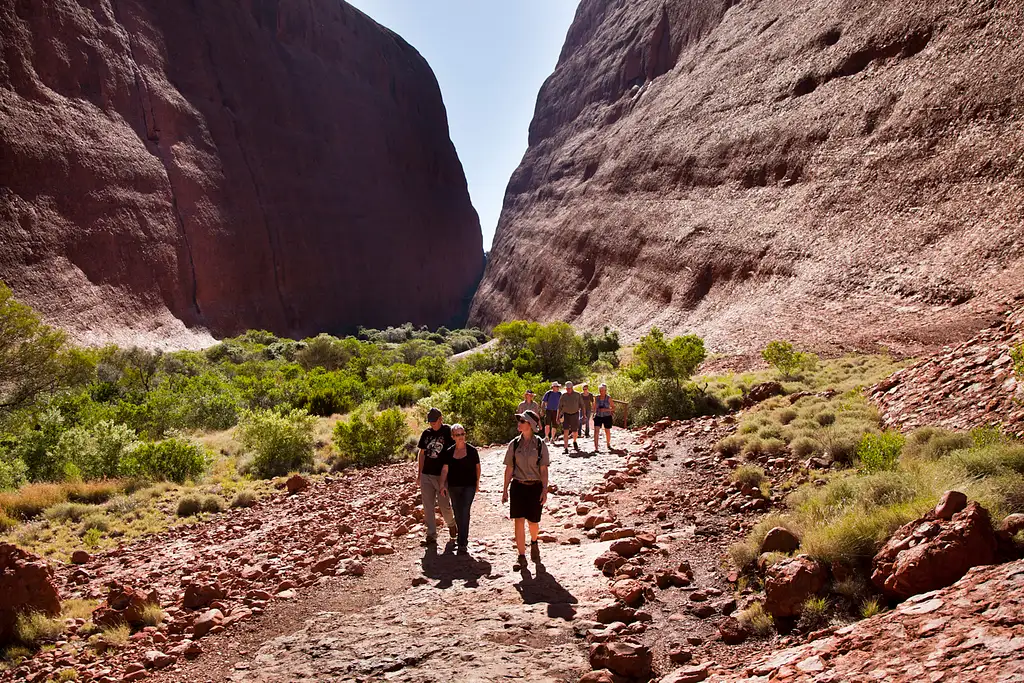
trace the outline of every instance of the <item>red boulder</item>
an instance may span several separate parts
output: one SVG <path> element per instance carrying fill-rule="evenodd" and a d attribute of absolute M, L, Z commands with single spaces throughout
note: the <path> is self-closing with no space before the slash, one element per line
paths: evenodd
<path fill-rule="evenodd" d="M 607 669 L 616 674 L 633 678 L 640 678 L 645 679 L 651 675 L 653 656 L 649 648 L 643 645 L 627 642 L 606 642 L 593 645 L 590 651 L 590 664 L 593 669 Z"/>
<path fill-rule="evenodd" d="M 135 626 L 141 626 L 144 622 L 144 612 L 148 605 L 159 605 L 158 594 L 154 591 L 148 594 L 117 583 L 111 583 L 106 600 L 93 611 L 92 618 L 93 623 L 101 628 L 112 627 L 124 624 Z"/>
<path fill-rule="evenodd" d="M 889 598 L 902 600 L 914 595 L 950 586 L 964 576 L 971 567 L 993 563 L 996 558 L 998 545 L 988 512 L 975 501 L 947 520 L 942 519 L 933 511 L 897 530 L 874 559 L 872 581 Z"/>
<path fill-rule="evenodd" d="M 13 639 L 18 614 L 26 612 L 41 612 L 50 616 L 58 615 L 61 609 L 59 595 L 53 580 L 53 569 L 40 557 L 22 550 L 11 544 L 0 543 L 0 596 L 4 596 L 0 603 L 0 645 Z"/>
<path fill-rule="evenodd" d="M 827 568 L 805 555 L 801 555 L 777 563 L 768 568 L 765 583 L 766 600 L 763 607 L 774 617 L 794 617 L 800 614 L 804 602 L 824 589 L 828 576 Z"/>

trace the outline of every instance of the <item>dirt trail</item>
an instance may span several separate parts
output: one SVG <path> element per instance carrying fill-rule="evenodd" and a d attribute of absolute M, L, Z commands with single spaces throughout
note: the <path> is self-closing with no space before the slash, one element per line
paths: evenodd
<path fill-rule="evenodd" d="M 607 597 L 607 581 L 595 568 L 593 559 L 607 548 L 608 543 L 590 542 L 575 529 L 575 508 L 580 492 L 601 481 L 608 470 L 623 466 L 624 455 L 604 453 L 579 457 L 552 450 L 551 482 L 559 493 L 550 497 L 542 526 L 544 542 L 526 571 L 512 571 L 515 555 L 506 505 L 500 504 L 504 448 L 482 451 L 483 488 L 474 502 L 469 556 L 456 556 L 451 545 L 421 548 L 418 537 L 408 537 L 386 561 L 369 565 L 373 569 L 361 580 L 329 578 L 311 592 L 289 602 L 277 602 L 247 634 L 230 630 L 204 643 L 208 653 L 175 671 L 162 674 L 160 680 L 290 681 L 297 680 L 495 681 L 499 680 L 564 681 L 589 668 L 574 617 Z"/>

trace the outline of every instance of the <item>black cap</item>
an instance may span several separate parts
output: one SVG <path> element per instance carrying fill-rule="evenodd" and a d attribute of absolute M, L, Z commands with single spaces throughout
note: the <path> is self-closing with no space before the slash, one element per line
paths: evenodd
<path fill-rule="evenodd" d="M 442 417 L 442 412 L 438 408 L 434 407 L 429 410 L 427 414 L 427 422 L 434 422 Z"/>

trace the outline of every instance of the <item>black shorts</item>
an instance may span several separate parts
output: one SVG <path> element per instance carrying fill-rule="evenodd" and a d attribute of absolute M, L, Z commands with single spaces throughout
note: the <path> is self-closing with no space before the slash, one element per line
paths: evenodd
<path fill-rule="evenodd" d="M 558 418 L 557 420 L 558 410 L 547 410 L 545 415 L 546 419 L 546 424 L 550 426 L 557 427 L 558 425 Z"/>
<path fill-rule="evenodd" d="M 512 519 L 524 518 L 533 523 L 539 523 L 542 511 L 542 506 L 540 502 L 540 497 L 542 493 L 543 484 L 539 482 L 529 484 L 514 480 L 510 484 L 509 496 L 510 500 L 510 515 Z"/>
<path fill-rule="evenodd" d="M 612 425 L 612 416 L 594 416 L 594 427 L 598 428 L 602 427 L 611 429 Z"/>
<path fill-rule="evenodd" d="M 563 430 L 570 432 L 578 432 L 580 424 L 579 413 L 563 414 Z"/>

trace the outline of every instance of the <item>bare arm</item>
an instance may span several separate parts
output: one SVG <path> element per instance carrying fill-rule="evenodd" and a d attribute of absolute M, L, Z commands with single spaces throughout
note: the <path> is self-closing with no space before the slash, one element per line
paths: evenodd
<path fill-rule="evenodd" d="M 421 448 L 418 452 L 417 467 L 417 477 L 422 473 L 424 460 L 425 450 Z"/>
<path fill-rule="evenodd" d="M 540 502 L 542 506 L 546 503 L 548 492 L 548 466 L 541 466 L 540 468 L 542 485 L 542 491 L 541 495 Z"/>
<path fill-rule="evenodd" d="M 502 499 L 503 503 L 508 501 L 508 492 L 509 486 L 513 476 L 513 466 L 507 465 L 505 469 L 504 476 Z"/>
<path fill-rule="evenodd" d="M 476 485 L 477 491 L 481 491 L 481 466 L 479 462 L 476 465 Z"/>
<path fill-rule="evenodd" d="M 447 479 L 449 468 L 447 464 L 443 465 L 440 477 L 440 487 L 442 495 L 446 495 L 447 487 Z"/>

